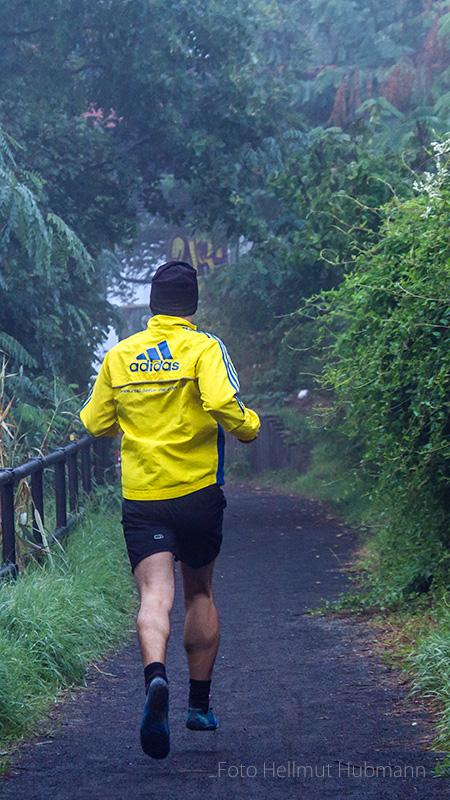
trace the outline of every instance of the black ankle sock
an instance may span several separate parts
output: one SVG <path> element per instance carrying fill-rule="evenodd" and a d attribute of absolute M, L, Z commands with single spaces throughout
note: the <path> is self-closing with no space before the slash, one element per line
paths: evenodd
<path fill-rule="evenodd" d="M 161 677 L 168 682 L 166 672 L 165 665 L 160 662 L 153 662 L 144 667 L 145 690 L 147 694 L 147 692 L 151 681 L 156 677 Z"/>
<path fill-rule="evenodd" d="M 200 680 L 190 679 L 189 684 L 189 707 L 200 708 L 205 715 L 208 711 L 209 705 L 209 697 L 211 682 L 211 680 L 206 680 L 202 681 Z"/>

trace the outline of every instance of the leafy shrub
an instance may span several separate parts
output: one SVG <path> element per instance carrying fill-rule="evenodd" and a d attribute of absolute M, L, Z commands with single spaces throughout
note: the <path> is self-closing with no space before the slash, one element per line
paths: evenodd
<path fill-rule="evenodd" d="M 379 565 L 377 597 L 390 594 L 392 602 L 408 593 L 408 588 L 428 574 L 434 574 L 444 581 L 448 579 L 445 567 L 449 543 L 450 483 L 450 346 L 450 241 L 448 235 L 448 221 L 450 210 L 450 176 L 448 164 L 450 140 L 441 144 L 435 143 L 436 174 L 425 174 L 422 182 L 414 185 L 416 197 L 402 202 L 396 198 L 384 209 L 385 219 L 379 243 L 359 250 L 353 270 L 336 290 L 322 294 L 324 309 L 322 335 L 328 337 L 330 330 L 338 331 L 333 347 L 328 351 L 323 382 L 336 392 L 337 408 L 345 409 L 347 434 L 359 438 L 363 448 L 362 462 L 375 467 L 373 499 L 383 522 L 378 535 Z"/>

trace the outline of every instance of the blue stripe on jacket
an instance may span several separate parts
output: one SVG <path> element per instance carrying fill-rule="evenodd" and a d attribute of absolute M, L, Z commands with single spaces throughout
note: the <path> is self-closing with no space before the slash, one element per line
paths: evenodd
<path fill-rule="evenodd" d="M 82 411 L 85 407 L 86 407 L 90 400 L 92 396 L 93 390 L 93 388 L 91 388 L 86 399 L 81 408 Z"/>
<path fill-rule="evenodd" d="M 224 430 L 220 424 L 218 424 L 218 435 L 217 439 L 218 457 L 218 467 L 216 476 L 216 480 L 218 484 L 222 485 L 225 483 L 224 472 L 225 438 Z"/>

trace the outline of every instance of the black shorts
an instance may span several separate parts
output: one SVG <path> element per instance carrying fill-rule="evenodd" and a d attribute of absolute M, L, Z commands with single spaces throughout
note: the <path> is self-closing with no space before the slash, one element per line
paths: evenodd
<path fill-rule="evenodd" d="M 171 551 L 176 559 L 186 563 L 193 568 L 199 568 L 208 564 L 218 556 L 222 541 L 222 532 L 223 512 L 226 506 L 226 501 L 221 488 L 217 483 L 181 497 L 163 500 L 138 500 L 124 499 L 122 506 L 122 523 L 128 552 L 133 573 L 138 563 L 145 558 L 158 552 Z"/>

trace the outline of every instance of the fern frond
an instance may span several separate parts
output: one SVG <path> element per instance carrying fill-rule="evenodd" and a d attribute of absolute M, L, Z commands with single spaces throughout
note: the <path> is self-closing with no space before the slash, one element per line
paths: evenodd
<path fill-rule="evenodd" d="M 282 133 L 280 137 L 279 136 L 280 141 L 293 140 L 305 141 L 306 137 L 304 132 L 300 130 L 295 129 L 291 129 Z"/>
<path fill-rule="evenodd" d="M 69 226 L 58 216 L 52 213 L 47 213 L 47 221 L 54 229 L 66 247 L 67 255 L 75 260 L 79 272 L 85 275 L 93 269 L 93 260 L 85 247 L 79 238 Z"/>
<path fill-rule="evenodd" d="M 19 365 L 30 367 L 36 367 L 37 365 L 35 360 L 21 344 L 14 338 L 9 335 L 4 331 L 0 331 L 0 352 L 1 352 L 10 357 Z"/>

